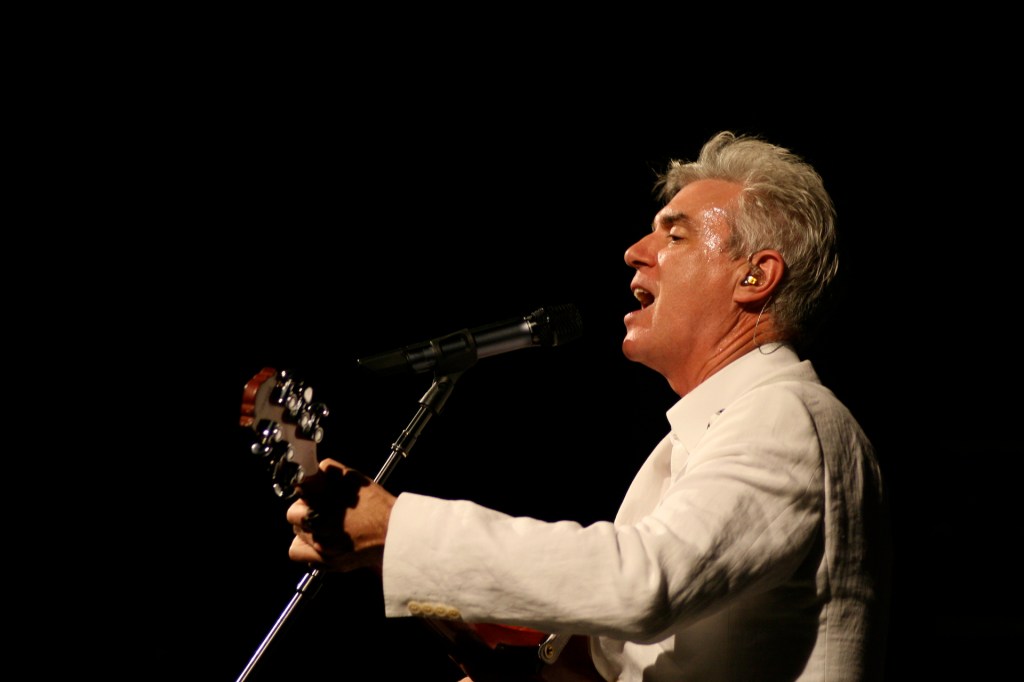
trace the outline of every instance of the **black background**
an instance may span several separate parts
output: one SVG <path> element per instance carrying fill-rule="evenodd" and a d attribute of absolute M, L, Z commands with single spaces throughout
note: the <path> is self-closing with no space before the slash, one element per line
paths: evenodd
<path fill-rule="evenodd" d="M 1021 449 L 1008 436 L 1017 408 L 1012 320 L 1020 269 L 1013 187 L 1001 180 L 1013 140 L 1013 109 L 969 78 L 955 84 L 966 111 L 950 108 L 949 83 L 890 68 L 868 73 L 831 71 L 820 95 L 785 85 L 727 81 L 639 84 L 623 78 L 614 94 L 600 77 L 581 82 L 572 61 L 552 70 L 475 72 L 448 62 L 407 60 L 386 79 L 371 77 L 358 60 L 308 73 L 238 56 L 195 69 L 165 92 L 157 88 L 110 126 L 120 130 L 115 160 L 132 200 L 119 208 L 146 239 L 124 239 L 114 268 L 95 268 L 89 288 L 65 292 L 91 313 L 72 323 L 78 334 L 105 329 L 103 350 L 89 359 L 115 369 L 139 433 L 131 446 L 153 469 L 123 490 L 113 519 L 129 526 L 96 552 L 112 574 L 123 578 L 132 666 L 184 679 L 235 680 L 290 598 L 303 569 L 286 558 L 291 531 L 238 422 L 243 384 L 264 366 L 293 369 L 332 410 L 320 452 L 374 475 L 430 385 L 429 374 L 381 379 L 357 371 L 355 359 L 460 329 L 521 316 L 541 306 L 573 301 L 584 312 L 584 338 L 562 347 L 522 351 L 484 360 L 461 377 L 443 414 L 433 421 L 387 487 L 476 501 L 513 514 L 588 522 L 611 518 L 635 471 L 668 427 L 663 413 L 676 399 L 662 378 L 621 356 L 622 316 L 634 306 L 623 251 L 646 232 L 656 209 L 653 181 L 671 158 L 694 158 L 707 137 L 722 129 L 763 136 L 804 156 L 818 168 L 835 199 L 845 250 L 840 304 L 810 356 L 826 383 L 848 404 L 876 443 L 892 499 L 896 546 L 888 679 L 998 670 L 1019 637 L 1014 497 Z M 458 679 L 428 632 L 409 620 L 384 620 L 376 581 L 353 574 L 333 579 L 279 636 L 249 679 Z M 170 62 L 159 79 L 173 82 Z"/>

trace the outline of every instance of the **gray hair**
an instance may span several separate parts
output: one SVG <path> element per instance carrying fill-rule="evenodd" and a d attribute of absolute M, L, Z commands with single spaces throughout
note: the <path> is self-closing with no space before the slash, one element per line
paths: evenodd
<path fill-rule="evenodd" d="M 810 334 L 812 325 L 837 274 L 838 261 L 834 206 L 818 173 L 805 161 L 788 150 L 757 138 L 724 131 L 712 137 L 703 147 L 695 162 L 672 161 L 656 185 L 661 199 L 667 202 L 688 183 L 704 179 L 718 179 L 740 183 L 743 187 L 735 207 L 730 240 L 726 247 L 732 258 L 743 258 L 762 249 L 775 249 L 782 254 L 786 267 L 783 279 L 773 298 L 774 319 L 782 339 L 796 340 Z"/>

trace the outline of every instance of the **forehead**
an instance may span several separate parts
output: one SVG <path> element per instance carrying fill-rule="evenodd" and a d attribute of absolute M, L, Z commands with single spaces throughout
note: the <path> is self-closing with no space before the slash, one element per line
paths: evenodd
<path fill-rule="evenodd" d="M 677 192 L 667 204 L 656 214 L 653 229 L 678 225 L 695 227 L 716 224 L 725 227 L 729 225 L 736 199 L 742 190 L 742 185 L 736 182 L 714 179 L 708 179 L 690 183 Z"/>

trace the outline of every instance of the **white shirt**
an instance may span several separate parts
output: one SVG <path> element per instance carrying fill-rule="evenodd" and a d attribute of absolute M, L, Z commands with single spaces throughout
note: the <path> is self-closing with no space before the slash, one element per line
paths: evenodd
<path fill-rule="evenodd" d="M 865 680 L 881 664 L 880 631 L 886 563 L 874 552 L 885 547 L 880 476 L 870 443 L 847 410 L 820 382 L 810 364 L 784 345 L 768 355 L 755 350 L 722 369 L 676 403 L 667 413 L 671 429 L 638 472 L 613 523 L 580 524 L 511 517 L 466 501 L 446 501 L 403 492 L 393 508 L 385 547 L 383 577 L 386 615 L 418 615 L 527 626 L 546 632 L 590 635 L 594 664 L 607 680 L 658 682 L 662 680 Z"/>

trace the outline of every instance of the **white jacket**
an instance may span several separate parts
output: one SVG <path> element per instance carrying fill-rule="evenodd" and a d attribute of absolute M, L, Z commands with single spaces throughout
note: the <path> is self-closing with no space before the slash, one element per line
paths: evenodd
<path fill-rule="evenodd" d="M 768 355 L 756 350 L 720 370 L 667 411 L 671 429 L 638 472 L 613 523 L 580 524 L 511 517 L 466 501 L 446 501 L 403 492 L 393 508 L 385 549 L 383 576 L 386 615 L 416 615 L 528 626 L 545 632 L 590 635 L 594 663 L 606 679 L 627 681 L 868 680 L 880 678 L 887 587 L 888 549 L 880 474 L 871 445 L 850 413 L 819 380 L 810 364 L 784 345 Z"/>

